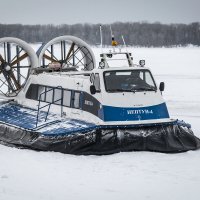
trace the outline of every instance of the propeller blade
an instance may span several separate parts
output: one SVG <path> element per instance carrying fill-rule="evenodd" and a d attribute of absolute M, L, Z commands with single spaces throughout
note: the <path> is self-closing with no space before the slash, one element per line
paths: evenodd
<path fill-rule="evenodd" d="M 0 55 L 0 60 L 3 64 L 4 60 L 1 54 Z"/>
<path fill-rule="evenodd" d="M 10 79 L 11 77 L 17 89 L 19 90 L 21 87 L 17 80 L 16 79 L 14 74 L 13 71 L 10 71 L 9 73 Z"/>
<path fill-rule="evenodd" d="M 58 61 L 45 54 L 44 53 L 43 57 L 51 61 L 52 62 L 58 62 Z"/>
<path fill-rule="evenodd" d="M 72 52 L 74 48 L 75 44 L 74 42 L 73 42 L 70 48 L 65 60 L 67 61 L 69 59 L 70 55 Z"/>
<path fill-rule="evenodd" d="M 28 54 L 26 53 L 24 54 L 11 63 L 10 65 L 13 66 L 21 61 L 27 57 L 28 57 Z"/>

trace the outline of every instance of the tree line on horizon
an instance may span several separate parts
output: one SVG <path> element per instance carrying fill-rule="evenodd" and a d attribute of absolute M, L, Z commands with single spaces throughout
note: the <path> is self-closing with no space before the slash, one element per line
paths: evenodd
<path fill-rule="evenodd" d="M 165 47 L 176 46 L 185 46 L 190 44 L 200 46 L 200 23 L 196 22 L 189 24 L 172 24 L 150 23 L 145 22 L 141 23 L 137 22 L 129 22 L 125 23 L 119 22 L 111 24 L 106 24 L 102 25 L 103 39 L 103 45 L 111 45 L 111 38 L 110 27 L 111 25 L 115 39 L 118 43 L 124 45 L 121 37 L 122 34 L 128 46 L 158 47 L 165 46 Z M 99 28 L 100 24 L 86 24 L 78 24 L 70 25 L 66 24 L 58 25 L 54 25 L 50 24 L 46 25 L 33 25 L 11 24 L 0 24 L 0 37 L 16 37 L 26 41 L 30 43 L 43 42 L 47 42 L 52 39 L 58 36 L 65 35 L 71 35 L 76 36 L 82 39 L 88 43 L 92 45 L 100 45 L 100 33 Z"/>

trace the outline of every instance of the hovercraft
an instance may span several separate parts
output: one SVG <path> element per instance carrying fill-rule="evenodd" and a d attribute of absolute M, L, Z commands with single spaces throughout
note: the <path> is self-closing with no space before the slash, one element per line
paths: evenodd
<path fill-rule="evenodd" d="M 41 47 L 36 53 L 26 42 L 16 38 L 0 38 L 0 91 L 2 100 L 0 107 L 0 141 L 2 144 L 15 146 L 21 148 L 27 148 L 42 151 L 53 151 L 71 154 L 78 154 L 87 155 L 91 154 L 100 155 L 128 151 L 151 151 L 169 153 L 183 152 L 200 148 L 200 139 L 195 136 L 192 131 L 190 125 L 182 121 L 176 120 L 170 118 L 166 104 L 162 96 L 164 89 L 164 82 L 157 85 L 149 68 L 145 67 L 145 63 L 142 59 L 138 65 L 133 64 L 133 59 L 131 53 L 120 51 L 119 52 L 113 51 L 101 54 L 101 60 L 97 68 L 94 55 L 89 45 L 80 39 L 72 36 L 62 36 L 54 39 Z M 110 67 L 110 63 L 114 60 L 119 61 L 126 61 L 126 65 L 118 67 Z"/>

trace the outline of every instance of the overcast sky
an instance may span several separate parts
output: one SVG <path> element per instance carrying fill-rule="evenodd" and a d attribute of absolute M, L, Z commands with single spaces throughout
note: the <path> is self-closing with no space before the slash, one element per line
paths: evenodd
<path fill-rule="evenodd" d="M 200 0 L 70 0 L 72 1 L 66 0 L 0 0 L 0 23 L 4 23 L 9 24 L 13 23 L 30 24 L 64 24 L 87 23 L 110 23 L 118 21 L 127 22 L 139 22 L 146 21 L 150 22 L 173 23 L 183 23 L 200 22 Z"/>

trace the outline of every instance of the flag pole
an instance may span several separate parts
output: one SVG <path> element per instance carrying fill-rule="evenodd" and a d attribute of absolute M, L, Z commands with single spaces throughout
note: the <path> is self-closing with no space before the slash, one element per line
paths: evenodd
<path fill-rule="evenodd" d="M 100 25 L 99 29 L 100 27 L 100 43 L 101 49 L 101 53 L 103 53 L 103 44 L 102 31 L 102 26 Z"/>

